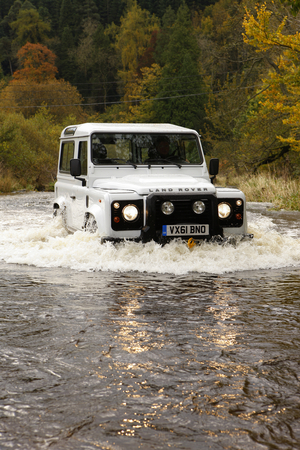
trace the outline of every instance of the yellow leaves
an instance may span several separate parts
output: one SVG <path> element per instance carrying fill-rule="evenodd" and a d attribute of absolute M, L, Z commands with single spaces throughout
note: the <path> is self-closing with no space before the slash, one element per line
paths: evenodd
<path fill-rule="evenodd" d="M 153 16 L 146 10 L 141 9 L 135 0 L 132 3 L 125 16 L 121 18 L 121 26 L 117 34 L 115 29 L 115 39 L 116 37 L 115 47 L 120 55 L 123 69 L 120 73 L 124 79 L 131 79 L 132 75 L 137 69 L 139 59 L 144 53 L 150 42 L 151 36 L 153 31 L 159 29 L 159 23 L 157 18 Z"/>
<path fill-rule="evenodd" d="M 264 91 L 260 103 L 261 107 L 260 114 L 276 113 L 281 119 L 282 124 L 288 127 L 289 134 L 285 132 L 284 136 L 280 135 L 276 137 L 280 142 L 288 145 L 295 150 L 300 150 L 300 144 L 297 137 L 300 130 L 300 70 L 299 60 L 300 52 L 300 36 L 299 32 L 292 34 L 288 33 L 287 26 L 287 17 L 284 17 L 278 25 L 272 11 L 268 10 L 265 3 L 261 6 L 256 8 L 256 19 L 247 9 L 243 23 L 246 32 L 244 35 L 244 41 L 252 46 L 256 47 L 257 51 L 268 52 L 268 60 L 271 64 L 272 68 L 264 82 L 269 87 Z"/>
<path fill-rule="evenodd" d="M 45 186 L 55 178 L 57 163 L 58 138 L 61 128 L 60 124 L 53 124 L 47 113 L 43 111 L 26 120 L 22 114 L 10 111 L 4 113 L 0 110 L 0 156 L 3 166 L 6 170 L 12 170 L 14 175 L 20 182 L 23 188 L 30 184 L 33 188 L 41 188 Z"/>
<path fill-rule="evenodd" d="M 141 69 L 142 77 L 135 76 L 135 78 L 126 84 L 126 100 L 130 102 L 128 108 L 127 112 L 123 111 L 123 121 L 128 122 L 134 121 L 139 123 L 152 121 L 150 120 L 153 115 L 153 98 L 157 95 L 158 85 L 161 75 L 162 69 L 158 64 L 154 64 L 150 67 L 145 67 Z"/>
<path fill-rule="evenodd" d="M 41 83 L 37 83 L 33 81 L 11 82 L 0 92 L 0 100 L 2 109 L 8 112 L 12 110 L 23 113 L 26 118 L 36 114 L 39 109 L 43 109 L 45 104 L 50 111 L 58 120 L 62 120 L 66 116 L 72 114 L 76 115 L 78 121 L 84 119 L 84 115 L 81 106 L 82 98 L 76 88 L 69 83 L 62 80 L 51 79 Z"/>
<path fill-rule="evenodd" d="M 209 16 L 208 17 L 204 17 L 202 20 L 201 27 L 201 31 L 204 36 L 206 36 L 210 37 L 213 35 L 214 27 L 213 19 Z"/>
<path fill-rule="evenodd" d="M 265 3 L 260 8 L 256 7 L 257 19 L 246 9 L 243 25 L 246 32 L 243 36 L 245 42 L 257 48 L 257 51 L 266 51 L 273 48 L 275 46 L 280 48 L 283 50 L 291 50 L 294 52 L 300 52 L 300 36 L 299 31 L 292 35 L 282 33 L 286 25 L 287 17 L 283 19 L 276 29 L 275 21 L 271 20 L 273 15 L 272 11 L 268 10 Z"/>

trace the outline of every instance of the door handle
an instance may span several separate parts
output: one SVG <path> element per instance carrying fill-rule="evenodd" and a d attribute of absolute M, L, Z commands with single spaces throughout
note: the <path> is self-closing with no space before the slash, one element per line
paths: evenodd
<path fill-rule="evenodd" d="M 76 196 L 75 197 L 74 195 L 69 197 L 74 200 L 76 199 Z"/>

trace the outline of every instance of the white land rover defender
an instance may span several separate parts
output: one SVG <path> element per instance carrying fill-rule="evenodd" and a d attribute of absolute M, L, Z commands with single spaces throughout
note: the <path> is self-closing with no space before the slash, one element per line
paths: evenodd
<path fill-rule="evenodd" d="M 62 214 L 65 227 L 72 232 L 79 230 L 98 231 L 102 242 L 129 239 L 145 242 L 153 240 L 162 244 L 174 238 L 206 240 L 234 235 L 246 236 L 247 230 L 245 195 L 239 190 L 234 188 L 222 188 L 214 186 L 213 181 L 218 172 L 219 160 L 214 158 L 210 162 L 210 177 L 206 165 L 199 135 L 195 130 L 168 124 L 149 124 L 88 123 L 69 126 L 62 131 L 60 142 L 60 150 L 57 179 L 55 190 L 54 214 Z"/>

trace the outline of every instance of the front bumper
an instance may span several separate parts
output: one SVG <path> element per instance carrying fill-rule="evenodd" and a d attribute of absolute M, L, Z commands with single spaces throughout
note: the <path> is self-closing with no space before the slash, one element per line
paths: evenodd
<path fill-rule="evenodd" d="M 163 226 L 182 226 L 183 231 L 185 225 L 190 225 L 189 229 L 193 229 L 195 226 L 208 225 L 207 229 L 207 233 L 200 237 L 203 239 L 208 240 L 216 235 L 223 236 L 223 231 L 219 224 L 217 213 L 218 199 L 213 195 L 208 195 L 198 194 L 180 195 L 154 194 L 148 196 L 146 200 L 146 224 L 141 231 L 141 238 L 142 242 L 148 242 L 152 240 L 161 243 L 165 243 L 175 238 L 181 238 L 188 239 L 195 236 L 192 234 L 186 234 L 182 235 L 178 234 L 173 236 L 163 236 Z M 170 215 L 166 215 L 162 212 L 161 207 L 162 203 L 172 201 L 174 208 L 174 213 Z M 193 203 L 197 201 L 202 201 L 205 205 L 205 211 L 201 214 L 196 214 L 193 210 Z"/>

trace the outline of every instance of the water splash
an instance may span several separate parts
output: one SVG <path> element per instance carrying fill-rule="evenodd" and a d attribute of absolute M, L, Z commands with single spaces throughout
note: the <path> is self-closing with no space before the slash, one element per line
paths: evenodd
<path fill-rule="evenodd" d="M 166 273 L 178 275 L 186 274 L 190 272 L 214 274 L 262 269 L 273 269 L 300 265 L 300 239 L 278 232 L 272 219 L 255 213 L 249 213 L 249 232 L 254 234 L 254 239 L 250 241 L 241 241 L 235 245 L 211 243 L 206 242 L 189 249 L 185 242 L 178 240 L 164 246 L 151 242 L 146 244 L 131 242 L 116 244 L 108 243 L 100 244 L 99 236 L 79 231 L 73 234 L 69 234 L 64 230 L 60 218 L 53 218 L 46 214 L 36 222 L 32 223 L 34 216 L 34 212 L 28 212 L 25 222 L 19 214 L 19 221 L 15 218 L 8 227 L 7 218 L 0 237 L 0 258 L 8 263 L 12 263 L 32 265 L 39 267 L 62 267 L 80 271 L 108 271 L 121 272 L 134 271 L 152 273 Z"/>

